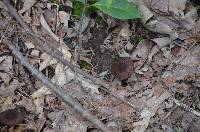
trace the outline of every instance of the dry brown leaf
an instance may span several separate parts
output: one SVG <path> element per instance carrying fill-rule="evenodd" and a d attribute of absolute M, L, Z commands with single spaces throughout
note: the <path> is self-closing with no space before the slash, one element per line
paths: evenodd
<path fill-rule="evenodd" d="M 27 111 L 34 113 L 36 110 L 35 106 L 34 105 L 32 100 L 30 99 L 26 100 L 28 99 L 22 98 L 23 99 L 18 102 L 16 102 L 16 105 L 23 106 L 25 108 L 26 108 Z"/>
<path fill-rule="evenodd" d="M 168 88 L 169 88 L 175 85 L 176 81 L 176 77 L 172 76 L 168 76 L 168 77 L 163 78 L 163 81 Z"/>
<path fill-rule="evenodd" d="M 23 6 L 24 7 L 20 10 L 19 11 L 20 15 L 21 14 L 28 10 L 35 4 L 36 0 L 25 0 Z"/>
<path fill-rule="evenodd" d="M 79 83 L 73 81 L 69 83 L 65 86 L 65 89 L 67 93 L 68 93 L 73 97 L 78 99 L 79 100 L 83 99 L 86 95 L 86 93 Z"/>
<path fill-rule="evenodd" d="M 72 16 L 64 11 L 60 11 L 59 10 L 58 15 L 60 19 L 60 23 L 64 25 L 63 26 L 67 29 L 68 27 L 68 21 L 70 20 L 70 16 Z"/>
<path fill-rule="evenodd" d="M 154 95 L 155 97 L 159 97 L 164 91 L 162 87 L 162 84 L 159 82 L 157 82 L 154 86 Z"/>
<path fill-rule="evenodd" d="M 2 103 L 0 105 L 0 110 L 3 111 L 7 110 L 8 109 L 15 109 L 15 106 L 12 101 L 13 101 L 13 96 L 8 96 L 10 97 L 2 98 L 4 99 Z"/>
<path fill-rule="evenodd" d="M 45 107 L 44 104 L 44 98 L 42 97 L 38 98 L 37 98 L 33 100 L 34 103 L 36 108 L 36 112 L 35 113 L 42 117 L 44 117 L 44 113 L 43 108 Z"/>
<path fill-rule="evenodd" d="M 41 13 L 40 18 L 40 22 L 43 27 L 57 42 L 59 41 L 59 37 L 53 33 L 51 29 L 47 23 L 43 15 Z"/>
<path fill-rule="evenodd" d="M 26 42 L 24 43 L 27 48 L 30 49 L 34 49 L 35 47 L 36 46 L 32 43 L 30 42 Z"/>
<path fill-rule="evenodd" d="M 192 76 L 196 74 L 196 75 L 200 74 L 200 60 L 199 56 L 200 50 L 200 46 L 198 45 L 196 45 L 196 46 L 192 48 L 189 52 L 185 51 L 185 52 L 180 51 L 179 54 L 182 54 L 180 58 L 177 57 L 174 61 L 175 64 L 178 64 L 175 69 L 172 69 L 174 70 L 164 72 L 162 76 L 164 79 L 165 77 L 167 81 L 168 79 L 166 78 L 170 78 L 172 77 L 174 78 L 169 80 L 171 80 L 175 79 L 178 80 L 183 79 L 188 76 Z M 183 59 L 183 57 L 185 54 L 186 56 Z"/>
<path fill-rule="evenodd" d="M 163 38 L 155 38 L 150 40 L 154 41 L 159 47 L 160 48 L 162 48 L 172 43 L 172 40 L 170 38 L 166 37 L 161 37 Z"/>
<path fill-rule="evenodd" d="M 11 56 L 8 56 L 4 57 L 0 57 L 0 58 L 4 58 L 2 59 L 1 60 L 0 70 L 4 72 L 11 73 L 11 72 L 13 69 L 12 60 L 13 62 L 13 57 Z"/>
<path fill-rule="evenodd" d="M 39 57 L 40 53 L 40 51 L 38 50 L 32 50 L 30 54 L 31 56 L 35 57 Z"/>
<path fill-rule="evenodd" d="M 144 62 L 145 62 L 147 58 L 153 44 L 151 41 L 147 40 L 144 40 L 140 41 L 135 50 L 132 52 L 131 57 L 132 60 L 140 60 L 140 59 Z"/>
<path fill-rule="evenodd" d="M 184 15 L 184 11 L 187 0 L 168 0 L 169 2 L 169 11 L 171 11 L 178 16 L 179 16 L 183 17 Z"/>
<path fill-rule="evenodd" d="M 143 24 L 144 23 L 145 23 L 151 18 L 154 16 L 152 12 L 151 12 L 149 8 L 148 8 L 144 5 L 143 4 L 139 4 L 139 9 L 142 15 Z"/>
<path fill-rule="evenodd" d="M 20 85 L 19 81 L 14 79 L 10 84 L 9 86 L 5 87 L 2 86 L 0 90 L 0 96 L 5 97 L 10 96 L 14 96 L 14 93 L 16 89 L 20 87 Z"/>

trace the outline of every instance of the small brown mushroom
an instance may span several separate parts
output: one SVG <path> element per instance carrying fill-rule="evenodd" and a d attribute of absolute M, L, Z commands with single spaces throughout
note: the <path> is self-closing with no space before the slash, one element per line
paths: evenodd
<path fill-rule="evenodd" d="M 8 109 L 0 113 L 0 124 L 4 125 L 8 125 L 9 126 L 18 124 L 22 122 L 24 118 L 22 113 L 17 111 L 17 110 L 12 109 Z"/>
<path fill-rule="evenodd" d="M 123 57 L 125 58 L 120 58 L 116 61 L 114 61 L 114 63 L 112 65 L 111 69 L 111 73 L 119 80 L 124 80 L 128 78 L 132 75 L 133 71 L 133 61 L 129 58 Z"/>

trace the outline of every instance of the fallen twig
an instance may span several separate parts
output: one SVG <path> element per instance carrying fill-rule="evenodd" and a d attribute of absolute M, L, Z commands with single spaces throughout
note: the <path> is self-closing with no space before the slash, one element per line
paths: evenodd
<path fill-rule="evenodd" d="M 199 117 L 200 117 L 200 113 L 186 105 L 186 104 L 181 103 L 180 101 L 174 98 L 171 98 L 172 101 L 179 106 L 182 107 L 188 111 Z"/>
<path fill-rule="evenodd" d="M 187 104 L 182 103 L 183 100 L 180 101 L 176 99 L 173 97 L 171 97 L 170 100 L 171 100 L 178 106 L 182 107 L 188 111 L 199 117 L 200 115 L 200 113 L 197 111 L 193 109 L 186 105 Z M 160 81 L 166 89 L 169 89 L 164 82 L 160 80 Z M 170 115 L 168 115 L 163 119 L 168 118 L 166 117 Z M 170 112 L 169 114 L 171 114 Z"/>
<path fill-rule="evenodd" d="M 93 115 L 87 110 L 82 107 L 78 102 L 74 100 L 72 96 L 67 93 L 62 89 L 57 86 L 53 83 L 52 84 L 51 80 L 44 75 L 39 71 L 33 67 L 33 66 L 28 63 L 27 59 L 23 57 L 23 56 L 13 45 L 10 41 L 3 39 L 3 43 L 7 45 L 14 55 L 19 59 L 20 63 L 28 69 L 31 73 L 33 75 L 43 82 L 43 84 L 44 84 L 52 90 L 59 96 L 62 98 L 65 103 L 70 105 L 75 111 L 79 113 L 85 118 L 92 123 L 97 127 L 106 132 L 109 132 L 109 130 L 98 118 Z"/>

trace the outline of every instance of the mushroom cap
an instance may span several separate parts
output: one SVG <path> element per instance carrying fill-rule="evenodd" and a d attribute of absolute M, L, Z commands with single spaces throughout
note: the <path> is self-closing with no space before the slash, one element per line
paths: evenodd
<path fill-rule="evenodd" d="M 114 61 L 114 63 L 112 65 L 111 69 L 111 73 L 119 80 L 124 80 L 128 78 L 132 75 L 133 71 L 133 62 L 130 58 L 124 57 L 125 58 L 120 58 L 116 61 Z"/>
<path fill-rule="evenodd" d="M 8 109 L 0 113 L 0 124 L 6 125 L 10 125 L 9 126 L 18 124 L 22 122 L 24 118 L 22 113 L 17 111 L 18 110 L 12 109 Z"/>

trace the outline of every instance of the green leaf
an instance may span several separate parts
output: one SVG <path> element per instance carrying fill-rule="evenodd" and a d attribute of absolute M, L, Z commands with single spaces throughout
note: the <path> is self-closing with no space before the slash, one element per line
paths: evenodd
<path fill-rule="evenodd" d="M 120 19 L 130 19 L 141 18 L 141 16 L 138 9 L 137 10 L 137 6 L 129 3 L 127 0 L 99 0 L 99 1 L 92 5 L 93 6 L 94 6 L 105 13 L 115 18 Z"/>
<path fill-rule="evenodd" d="M 85 4 L 85 0 L 74 0 L 80 2 L 84 4 Z"/>
<path fill-rule="evenodd" d="M 75 2 L 77 1 L 73 2 L 73 6 L 72 15 L 77 19 L 79 19 L 81 14 L 84 7 L 84 4 L 80 2 Z"/>

